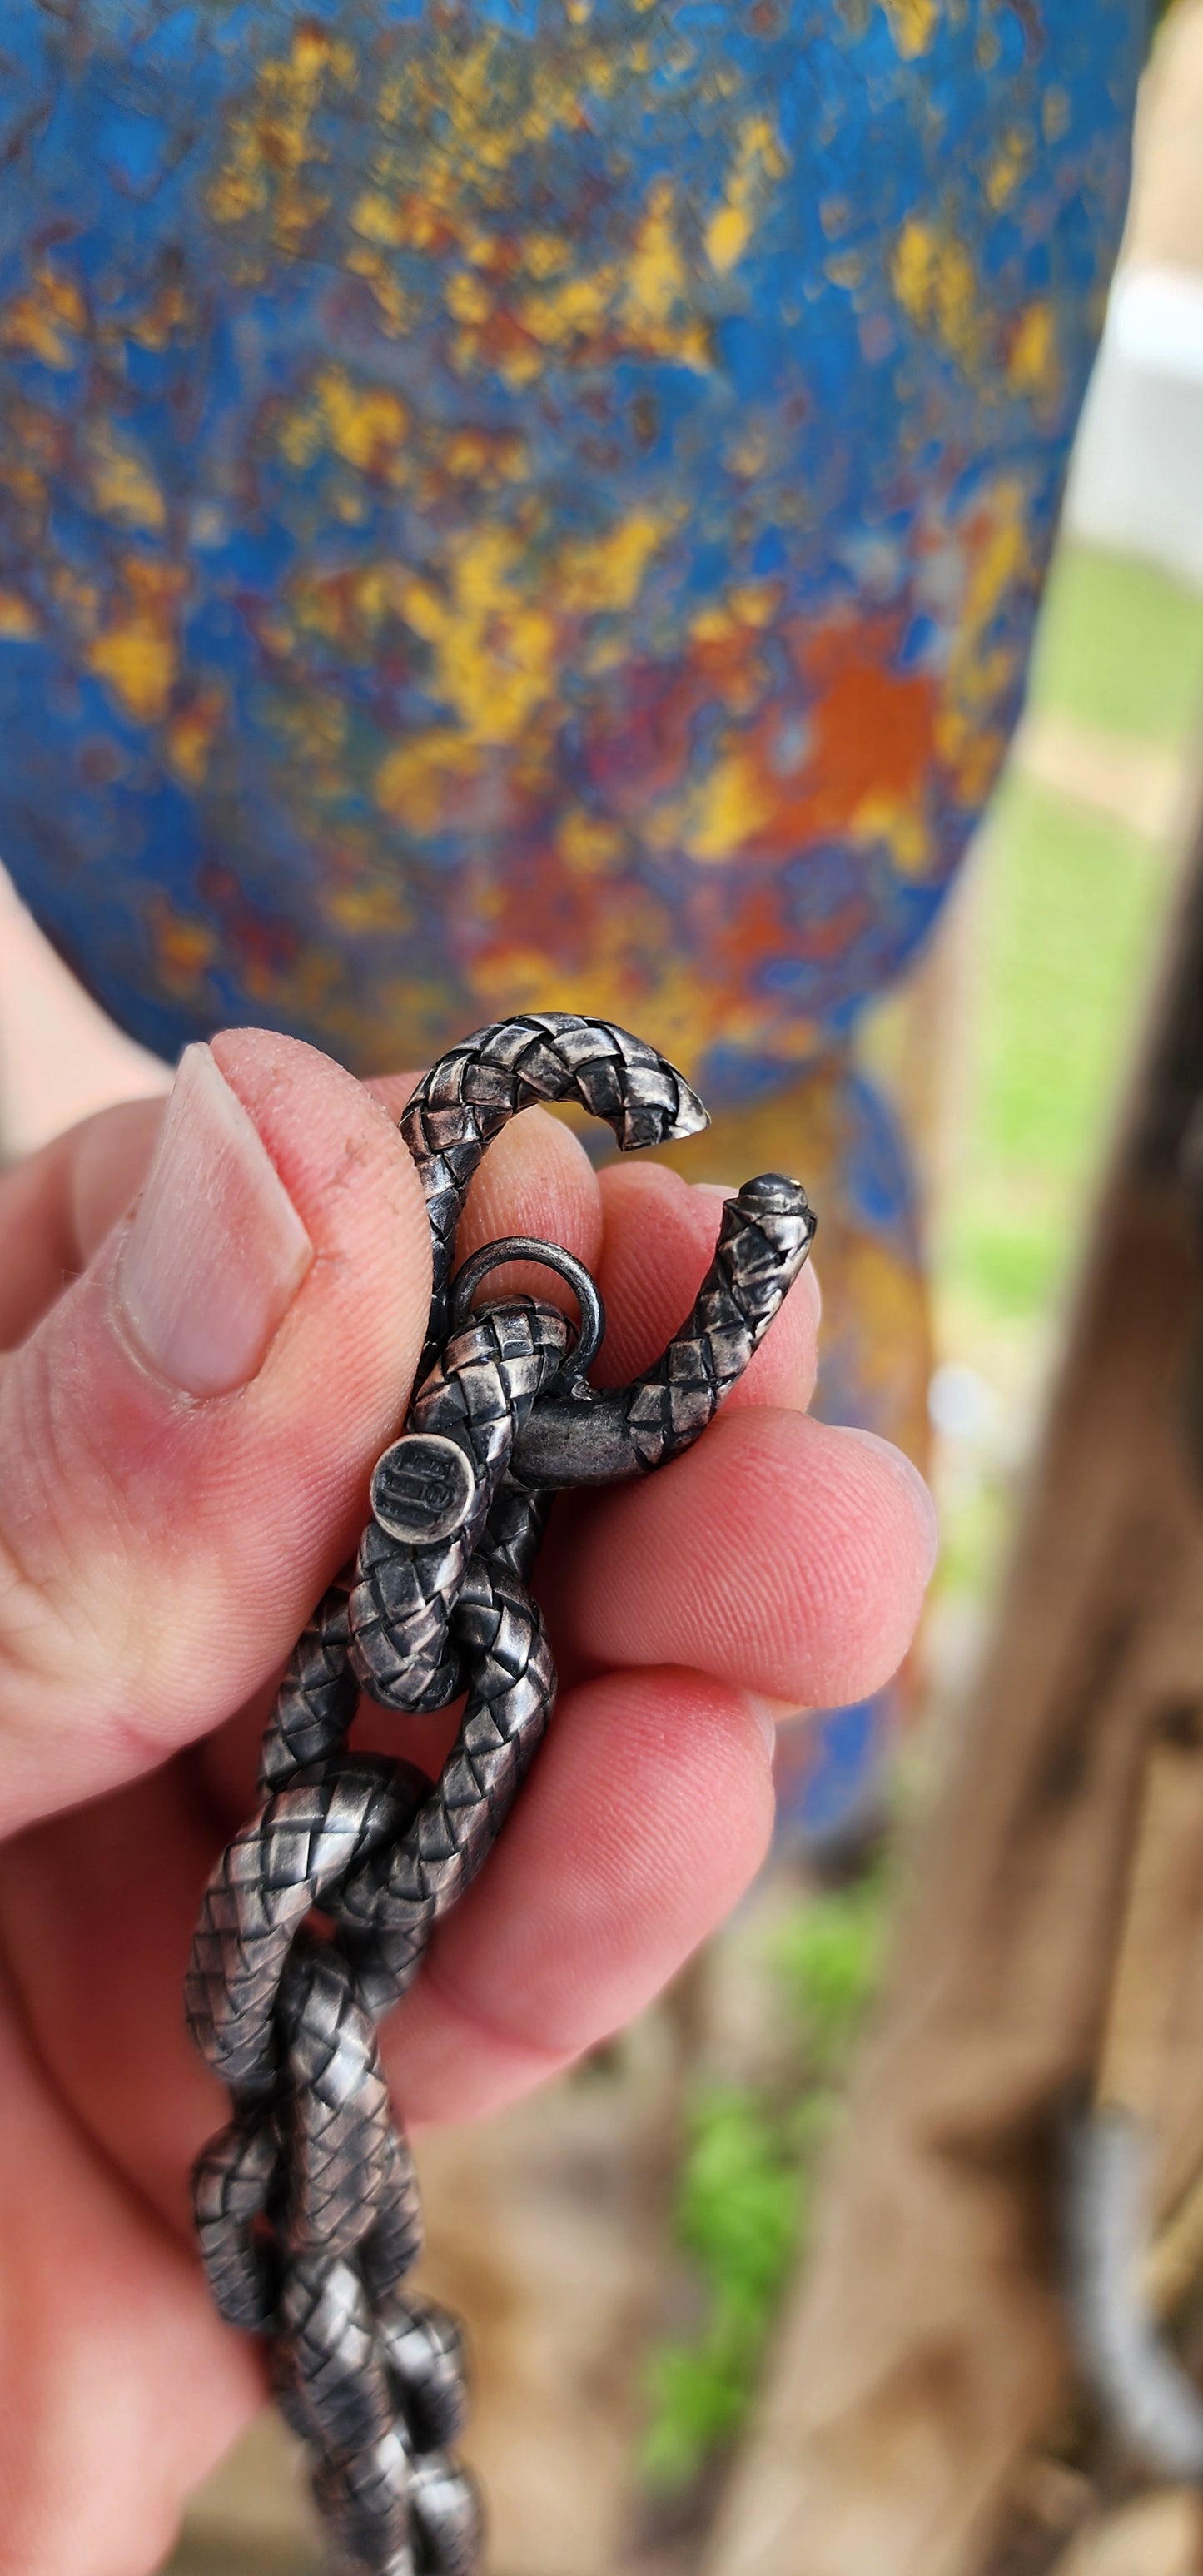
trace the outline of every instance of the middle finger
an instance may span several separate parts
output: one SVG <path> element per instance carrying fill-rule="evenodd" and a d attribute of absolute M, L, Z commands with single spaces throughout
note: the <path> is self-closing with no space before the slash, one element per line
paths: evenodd
<path fill-rule="evenodd" d="M 868 1432 L 831 1427 L 792 1410 L 750 1405 L 722 1412 L 700 1444 L 653 1477 L 601 1491 L 567 1510 L 542 1590 L 558 1649 L 576 1674 L 641 1664 L 681 1666 L 796 1706 L 841 1705 L 865 1698 L 890 1678 L 910 1643 L 935 1555 L 935 1512 L 921 1478 L 901 1452 Z"/>

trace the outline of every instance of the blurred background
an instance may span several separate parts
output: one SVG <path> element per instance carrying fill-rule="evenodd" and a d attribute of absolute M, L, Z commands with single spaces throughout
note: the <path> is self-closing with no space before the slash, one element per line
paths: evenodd
<path fill-rule="evenodd" d="M 1144 1144 L 1163 1037 L 1198 1019 L 1192 900 L 1203 810 L 1203 0 L 1179 0 L 1164 19 L 1140 87 L 1133 196 L 1073 460 L 1018 728 L 964 865 L 925 945 L 861 1008 L 849 1050 L 806 1071 L 807 1095 L 732 1097 L 713 1148 L 719 1168 L 797 1161 L 826 1217 L 819 1258 L 831 1342 L 825 1408 L 889 1428 L 929 1469 L 941 1509 L 942 1557 L 912 1667 L 881 1704 L 797 1722 L 780 1749 L 780 1826 L 773 1859 L 740 1913 L 643 2023 L 526 2108 L 418 2147 L 430 2233 L 422 2277 L 467 2318 L 473 2361 L 471 2456 L 488 2489 L 493 2576 L 1166 2576 L 1203 2571 L 1203 2457 L 1146 2370 L 1155 2330 L 1185 2370 L 1203 2359 L 1203 2011 L 1190 2018 L 1203 1922 L 1197 1732 L 1203 1673 L 1185 1610 L 1203 1570 L 1190 1473 L 1142 1437 L 1153 1418 L 1139 1314 L 1165 1355 L 1193 1298 L 1161 1276 L 1164 1239 L 1124 1233 L 1154 1184 Z M 168 1087 L 168 1066 L 116 1029 L 0 878 L 0 1144 L 14 1157 L 106 1102 Z M 317 2567 L 301 2484 L 284 2432 L 267 2418 L 192 2508 L 174 2576 L 238 2576 Z M 1076 2339 L 1063 2295 L 1077 2184 L 1065 2139 L 1091 2130 L 1090 2106 L 1126 2110 L 1148 2145 L 1148 2206 L 1100 2197 L 1079 2255 Z M 1107 1621 L 1126 1586 L 1155 1643 L 1125 1719 L 1107 1697 L 1122 1648 Z M 1100 1422 L 1089 1409 L 1096 1373 L 1130 1371 L 1132 1415 Z M 1065 1694 L 1111 1757 L 1065 1754 Z M 1100 2326 L 1109 2262 L 1124 2276 Z"/>

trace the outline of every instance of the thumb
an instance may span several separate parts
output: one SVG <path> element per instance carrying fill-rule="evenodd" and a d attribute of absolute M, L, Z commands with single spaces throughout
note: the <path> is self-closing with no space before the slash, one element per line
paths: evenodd
<path fill-rule="evenodd" d="M 0 1373 L 0 1832 L 118 1783 L 230 1715 L 282 1662 L 318 1594 L 356 1540 L 369 1468 L 398 1425 L 422 1342 L 430 1295 L 429 1232 L 418 1175 L 389 1116 L 351 1076 L 308 1047 L 276 1035 L 242 1030 L 186 1051 L 139 1203 Z"/>

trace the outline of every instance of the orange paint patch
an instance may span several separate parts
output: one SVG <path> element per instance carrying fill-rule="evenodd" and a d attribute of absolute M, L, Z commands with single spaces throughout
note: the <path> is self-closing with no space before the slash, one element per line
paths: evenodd
<path fill-rule="evenodd" d="M 793 774 L 781 762 L 780 744 L 789 713 L 776 706 L 755 729 L 760 774 L 774 782 L 774 818 L 748 841 L 749 855 L 785 859 L 814 842 L 844 833 L 870 800 L 923 802 L 935 744 L 937 695 L 929 675 L 897 675 L 883 665 L 885 651 L 893 647 L 894 637 L 861 629 L 812 639 L 803 634 L 796 638 L 796 658 L 807 681 L 826 680 L 805 708 L 810 734 L 807 758 Z"/>

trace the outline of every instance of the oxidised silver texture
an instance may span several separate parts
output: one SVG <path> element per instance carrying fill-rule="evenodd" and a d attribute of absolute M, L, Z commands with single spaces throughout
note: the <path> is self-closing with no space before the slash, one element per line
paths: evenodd
<path fill-rule="evenodd" d="M 480 2515 L 471 2482 L 448 2454 L 463 2419 L 462 2347 L 455 2320 L 401 2288 L 422 2243 L 410 2149 L 394 2123 L 378 2050 L 377 2023 L 417 1974 L 431 1929 L 484 1863 L 539 1745 L 555 1702 L 555 1668 L 529 1579 L 555 1488 L 651 1472 L 695 1442 L 746 1365 L 807 1257 L 815 1223 L 798 1183 L 763 1175 L 725 1204 L 716 1254 L 693 1309 L 659 1361 L 631 1386 L 598 1393 L 581 1376 L 602 1321 L 593 1283 L 560 1248 L 510 1240 L 475 1256 L 453 1301 L 454 1239 L 467 1188 L 490 1139 L 521 1108 L 571 1097 L 610 1123 L 624 1151 L 697 1131 L 706 1113 L 678 1074 L 642 1042 L 603 1022 L 550 1012 L 503 1022 L 450 1051 L 417 1088 L 400 1124 L 425 1188 L 436 1266 L 429 1342 L 403 1431 L 376 1466 L 371 1517 L 353 1567 L 327 1592 L 296 1647 L 262 1743 L 259 1808 L 224 1853 L 207 1890 L 185 1990 L 190 2027 L 206 2060 L 231 2086 L 233 2119 L 199 2159 L 193 2183 L 198 2236 L 216 2303 L 229 2321 L 269 2339 L 276 2398 L 315 2455 L 314 2490 L 337 2576 L 469 2576 L 479 2561 Z M 435 1784 L 405 1762 L 349 1752 L 346 1741 L 361 1690 L 383 1707 L 414 1713 L 467 1696 L 456 1742 Z M 468 1311 L 486 1270 L 514 1257 L 542 1258 L 577 1284 L 581 1331 L 541 1300 L 513 1295 Z"/>

